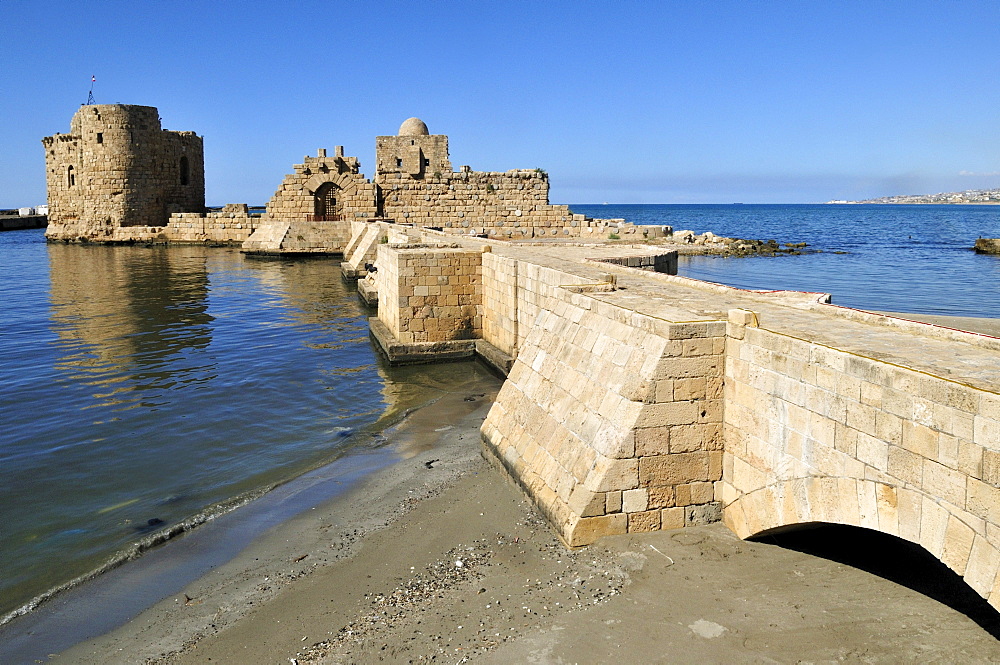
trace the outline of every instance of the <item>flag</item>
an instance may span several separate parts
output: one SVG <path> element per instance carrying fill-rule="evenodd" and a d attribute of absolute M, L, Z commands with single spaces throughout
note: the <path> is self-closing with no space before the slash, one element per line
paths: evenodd
<path fill-rule="evenodd" d="M 96 78 L 93 74 L 92 77 L 92 82 L 96 82 Z"/>

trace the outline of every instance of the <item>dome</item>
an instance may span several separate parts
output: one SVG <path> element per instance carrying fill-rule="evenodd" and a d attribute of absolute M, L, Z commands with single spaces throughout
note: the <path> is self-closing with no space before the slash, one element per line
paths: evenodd
<path fill-rule="evenodd" d="M 398 133 L 399 136 L 425 136 L 430 134 L 425 123 L 417 117 L 411 117 L 403 122 Z"/>

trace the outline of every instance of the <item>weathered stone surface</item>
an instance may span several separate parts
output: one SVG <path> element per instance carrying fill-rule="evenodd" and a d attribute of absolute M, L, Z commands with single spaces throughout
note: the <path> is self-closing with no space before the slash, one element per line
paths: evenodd
<path fill-rule="evenodd" d="M 596 517 L 581 518 L 569 533 L 571 537 L 563 539 L 569 546 L 574 547 L 590 544 L 603 537 L 613 535 L 619 535 L 627 533 L 628 519 L 624 512 Z"/>
<path fill-rule="evenodd" d="M 205 206 L 203 139 L 194 133 L 162 130 L 157 109 L 144 105 L 82 105 L 73 116 L 69 134 L 57 134 L 41 139 L 45 150 L 49 224 L 45 235 L 51 240 L 120 242 L 138 240 L 166 241 L 164 230 L 173 212 L 203 213 Z M 233 228 L 233 235 L 238 236 L 242 230 Z"/>

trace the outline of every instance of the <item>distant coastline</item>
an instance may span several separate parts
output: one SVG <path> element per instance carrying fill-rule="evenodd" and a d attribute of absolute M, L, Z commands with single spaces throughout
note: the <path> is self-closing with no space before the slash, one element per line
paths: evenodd
<path fill-rule="evenodd" d="M 1000 204 L 1000 189 L 989 189 L 985 190 L 968 190 L 960 192 L 913 195 L 896 195 L 856 201 L 842 200 L 831 200 L 826 204 L 933 204 L 974 205 L 991 205 Z"/>

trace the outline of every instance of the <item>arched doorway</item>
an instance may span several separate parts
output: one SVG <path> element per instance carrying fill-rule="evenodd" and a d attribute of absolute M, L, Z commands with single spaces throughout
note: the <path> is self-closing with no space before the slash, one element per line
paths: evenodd
<path fill-rule="evenodd" d="M 314 197 L 314 221 L 340 221 L 342 212 L 340 201 L 340 188 L 332 182 L 323 183 L 315 192 Z"/>

